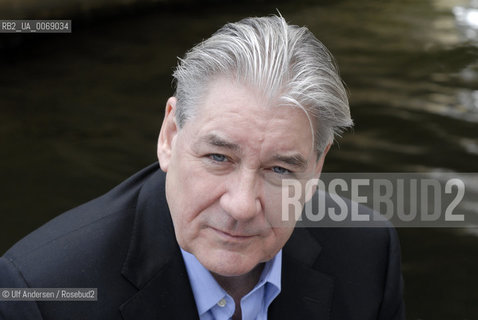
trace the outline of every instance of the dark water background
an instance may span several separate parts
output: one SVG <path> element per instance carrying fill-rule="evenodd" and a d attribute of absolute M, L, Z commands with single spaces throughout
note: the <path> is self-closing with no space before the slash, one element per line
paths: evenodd
<path fill-rule="evenodd" d="M 105 192 L 131 174 L 155 160 L 156 139 L 160 127 L 165 101 L 172 93 L 170 76 L 177 57 L 228 21 L 235 21 L 245 16 L 275 13 L 275 7 L 292 23 L 308 26 L 335 54 L 350 92 L 352 112 L 356 125 L 354 131 L 345 135 L 330 153 L 324 171 L 347 172 L 478 172 L 478 4 L 465 0 L 344 0 L 340 1 L 306 1 L 238 4 L 213 2 L 206 6 L 186 7 L 153 7 L 101 20 L 97 17 L 83 16 L 73 22 L 73 34 L 54 35 L 0 36 L 0 254 L 26 234 L 60 213 Z M 478 319 L 478 232 L 470 229 L 400 229 L 407 310 L 407 318 L 427 320 Z"/>

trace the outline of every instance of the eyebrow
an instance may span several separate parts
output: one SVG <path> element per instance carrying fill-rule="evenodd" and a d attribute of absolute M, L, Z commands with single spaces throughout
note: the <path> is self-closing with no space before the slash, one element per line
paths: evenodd
<path fill-rule="evenodd" d="M 305 169 L 307 166 L 307 161 L 301 154 L 297 153 L 296 154 L 288 155 L 275 154 L 272 158 L 272 160 L 284 163 L 293 166 L 298 169 Z M 237 152 L 241 149 L 239 145 L 228 141 L 221 137 L 215 134 L 211 133 L 201 138 L 201 142 L 204 142 L 214 146 L 231 150 Z"/>
<path fill-rule="evenodd" d="M 240 151 L 240 146 L 237 144 L 228 141 L 215 134 L 209 134 L 204 137 L 201 140 L 211 145 L 227 149 L 234 151 Z"/>
<path fill-rule="evenodd" d="M 273 156 L 273 160 L 285 163 L 300 169 L 305 169 L 307 166 L 307 162 L 302 155 L 298 154 L 290 155 L 292 156 L 286 156 L 277 154 Z"/>

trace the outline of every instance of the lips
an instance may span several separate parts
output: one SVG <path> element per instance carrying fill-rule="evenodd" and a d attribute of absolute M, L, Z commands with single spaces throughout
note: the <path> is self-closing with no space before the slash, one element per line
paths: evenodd
<path fill-rule="evenodd" d="M 224 231 L 211 227 L 211 229 L 212 229 L 219 234 L 224 237 L 239 240 L 246 240 L 251 238 L 255 236 L 253 235 L 241 234 L 231 233 L 233 232 Z"/>

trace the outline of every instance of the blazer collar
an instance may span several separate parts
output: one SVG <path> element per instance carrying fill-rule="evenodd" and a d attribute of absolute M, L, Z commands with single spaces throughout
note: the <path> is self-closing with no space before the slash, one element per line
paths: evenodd
<path fill-rule="evenodd" d="M 333 278 L 315 269 L 314 264 L 320 253 L 321 247 L 315 238 L 314 239 L 306 228 L 296 228 L 283 250 L 282 281 L 282 289 L 280 294 L 273 302 L 269 308 L 268 315 L 268 319 L 317 319 L 326 320 L 330 319 L 334 284 Z"/>
<path fill-rule="evenodd" d="M 130 245 L 127 257 L 123 265 L 122 273 L 139 291 L 119 308 L 125 320 L 142 319 L 198 319 L 197 310 L 188 277 L 176 239 L 173 226 L 165 196 L 165 175 L 156 165 L 157 169 L 145 183 L 138 194 L 136 213 Z"/>

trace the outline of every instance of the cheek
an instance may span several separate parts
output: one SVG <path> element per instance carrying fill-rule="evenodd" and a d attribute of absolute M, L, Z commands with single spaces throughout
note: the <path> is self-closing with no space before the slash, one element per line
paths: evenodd
<path fill-rule="evenodd" d="M 287 226 L 277 227 L 273 229 L 274 232 L 276 237 L 276 241 L 278 244 L 278 246 L 282 247 L 287 241 L 291 235 L 294 229 L 294 225 L 291 224 Z"/>
<path fill-rule="evenodd" d="M 267 258 L 272 258 L 286 243 L 293 231 L 296 223 L 293 218 L 288 219 L 283 217 L 282 208 L 282 188 L 278 188 L 272 192 L 266 195 L 265 199 L 269 199 L 263 204 L 266 208 L 265 213 L 265 218 L 270 228 L 270 233 L 269 237 L 270 241 L 267 241 Z"/>
<path fill-rule="evenodd" d="M 271 233 L 270 234 L 269 239 L 265 239 L 262 243 L 261 262 L 265 262 L 273 258 L 285 244 L 288 240 L 293 230 L 293 227 L 276 227 L 271 229 Z"/>
<path fill-rule="evenodd" d="M 283 188 L 278 186 L 268 186 L 270 187 L 265 189 L 263 200 L 263 204 L 265 211 L 265 218 L 270 227 L 275 228 L 280 228 L 280 229 L 289 227 L 290 224 L 295 224 L 293 216 L 290 215 L 287 209 L 283 210 L 283 196 L 282 192 Z"/>
<path fill-rule="evenodd" d="M 171 213 L 175 229 L 177 230 L 178 235 L 188 235 L 192 237 L 211 219 L 221 195 L 221 185 L 217 178 L 212 177 L 196 166 L 179 166 L 168 172 L 167 185 L 167 198 Z"/>

